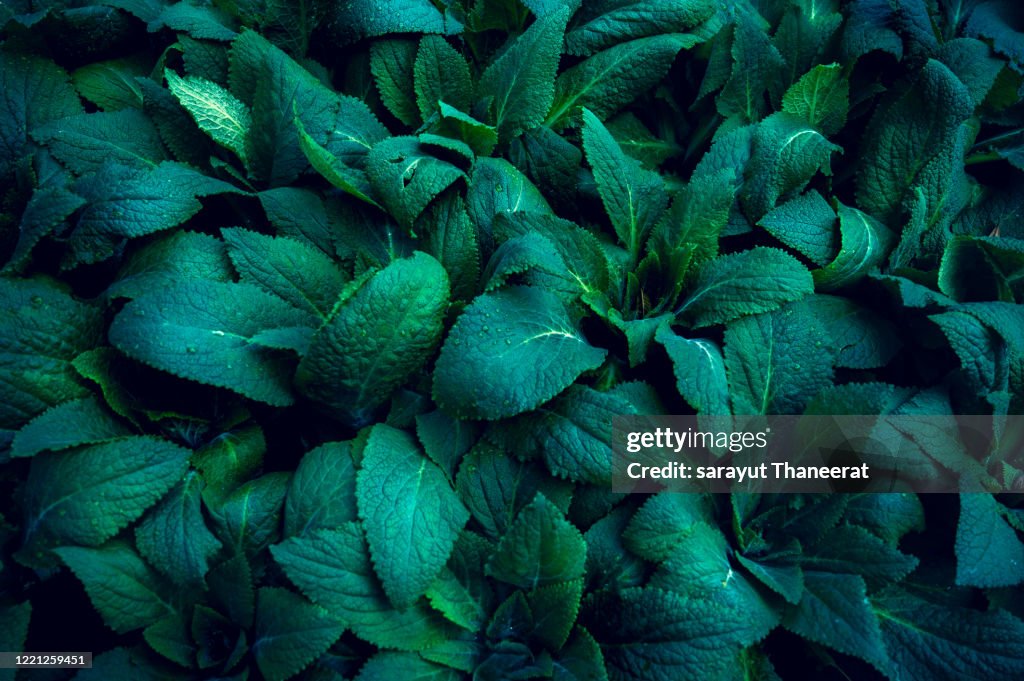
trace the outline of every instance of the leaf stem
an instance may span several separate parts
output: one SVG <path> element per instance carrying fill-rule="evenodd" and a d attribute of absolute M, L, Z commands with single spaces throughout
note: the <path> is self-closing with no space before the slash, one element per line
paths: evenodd
<path fill-rule="evenodd" d="M 974 154 L 966 157 L 964 162 L 965 166 L 973 165 L 995 161 L 1002 160 L 1003 158 L 998 152 L 994 151 Z"/>

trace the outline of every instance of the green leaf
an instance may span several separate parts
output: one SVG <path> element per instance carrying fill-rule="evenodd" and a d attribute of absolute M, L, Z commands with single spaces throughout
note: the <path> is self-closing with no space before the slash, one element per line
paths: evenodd
<path fill-rule="evenodd" d="M 73 172 L 79 175 L 100 171 L 104 165 L 113 162 L 140 169 L 152 169 L 168 158 L 156 127 L 139 109 L 126 109 L 119 111 L 90 113 L 68 117 L 38 128 L 33 133 L 36 139 L 46 144 L 55 157 Z"/>
<path fill-rule="evenodd" d="M 872 599 L 872 605 L 880 620 L 882 633 L 896 676 L 914 681 L 967 679 L 991 677 L 1010 678 L 1024 674 L 1024 623 L 1003 610 L 995 609 L 986 612 L 960 607 L 933 604 L 898 589 L 892 588 Z"/>
<path fill-rule="evenodd" d="M 110 414 L 96 398 L 88 397 L 65 402 L 42 413 L 17 432 L 11 447 L 11 457 L 29 457 L 44 451 L 57 451 L 85 444 L 97 444 L 112 441 L 131 435 L 134 431 Z"/>
<path fill-rule="evenodd" d="M 278 588 L 263 588 L 258 591 L 256 616 L 252 652 L 259 670 L 267 681 L 283 681 L 294 676 L 327 650 L 343 633 L 344 627 L 324 609 L 287 590 Z"/>
<path fill-rule="evenodd" d="M 252 399 L 282 407 L 292 403 L 291 380 L 294 365 L 291 359 L 253 344 L 252 339 L 263 330 L 309 325 L 309 315 L 294 308 L 283 301 L 249 284 L 228 284 L 206 281 L 182 281 L 175 286 L 153 291 L 129 303 L 115 318 L 109 330 L 110 342 L 130 357 L 171 374 L 209 385 L 227 388 Z"/>
<path fill-rule="evenodd" d="M 276 295 L 295 307 L 326 318 L 331 311 L 346 280 L 335 263 L 322 252 L 309 247 L 302 243 L 286 237 L 271 237 L 239 228 L 222 229 L 224 238 L 228 245 L 228 254 L 242 282 L 254 284 L 269 293 Z"/>
<path fill-rule="evenodd" d="M 794 257 L 777 249 L 757 247 L 750 250 L 717 257 L 699 269 L 689 289 L 687 298 L 677 312 L 698 328 L 726 322 L 742 316 L 773 310 L 788 302 L 796 300 L 813 292 L 813 281 L 810 272 Z M 766 281 L 770 282 L 770 287 L 765 286 Z"/>
<path fill-rule="evenodd" d="M 864 212 L 840 203 L 838 209 L 841 237 L 841 247 L 837 256 L 833 261 L 821 269 L 813 272 L 815 284 L 819 290 L 829 291 L 851 285 L 867 274 L 879 267 L 886 258 L 894 244 L 894 235 L 887 227 Z"/>
<path fill-rule="evenodd" d="M 602 51 L 561 73 L 555 83 L 554 100 L 546 119 L 546 125 L 555 126 L 578 122 L 582 107 L 590 109 L 598 119 L 605 120 L 635 99 L 662 79 L 670 68 L 678 52 L 687 46 L 687 41 L 679 36 L 670 34 L 632 40 Z"/>
<path fill-rule="evenodd" d="M 175 285 L 180 279 L 202 279 L 225 282 L 234 280 L 234 273 L 223 241 L 203 233 L 184 231 L 177 231 L 154 239 L 132 254 L 119 270 L 116 281 L 106 291 L 108 298 L 137 298 L 149 291 Z"/>
<path fill-rule="evenodd" d="M 424 223 L 426 250 L 443 265 L 448 274 L 451 285 L 453 300 L 468 300 L 476 293 L 480 274 L 480 250 L 477 232 L 468 215 L 464 201 L 459 198 L 440 199 L 430 208 L 422 219 Z"/>
<path fill-rule="evenodd" d="M 709 19 L 715 12 L 715 4 L 707 0 L 635 0 L 623 3 L 598 3 L 593 7 L 589 4 L 574 18 L 572 29 L 566 34 L 566 49 L 572 55 L 586 55 L 628 40 L 671 33 L 680 33 Z"/>
<path fill-rule="evenodd" d="M 218 538 L 236 554 L 243 554 L 251 559 L 270 544 L 278 540 L 280 535 L 282 508 L 287 491 L 291 474 L 279 472 L 265 474 L 240 486 L 233 491 L 216 506 L 209 509 L 215 524 L 214 530 Z"/>
<path fill-rule="evenodd" d="M 462 314 L 448 335 L 435 368 L 434 397 L 442 409 L 459 418 L 497 419 L 515 415 L 532 409 L 563 391 L 583 372 L 598 368 L 607 352 L 589 345 L 576 328 L 569 312 L 554 294 L 529 287 L 514 287 L 479 296 Z"/>
<path fill-rule="evenodd" d="M 364 38 L 399 33 L 445 33 L 452 32 L 460 26 L 447 17 L 429 0 L 352 0 L 336 5 L 330 17 L 331 25 L 344 44 Z"/>
<path fill-rule="evenodd" d="M 526 589 L 535 589 L 541 586 L 574 580 L 583 575 L 586 556 L 586 544 L 581 534 L 543 494 L 538 493 L 530 503 L 521 510 L 513 523 L 499 542 L 488 564 L 488 574 L 498 580 Z"/>
<path fill-rule="evenodd" d="M 743 647 L 753 642 L 756 633 L 751 627 L 746 613 L 733 603 L 693 599 L 666 590 L 632 588 L 617 592 L 599 592 L 585 604 L 583 619 L 604 651 L 610 679 L 642 678 L 646 681 L 696 681 L 721 676 L 735 667 L 737 656 Z"/>
<path fill-rule="evenodd" d="M 193 454 L 191 461 L 192 466 L 201 473 L 206 484 L 202 492 L 203 499 L 210 507 L 219 507 L 229 496 L 245 482 L 253 478 L 262 465 L 266 451 L 266 443 L 262 429 L 257 425 L 253 424 L 223 434 Z"/>
<path fill-rule="evenodd" d="M 77 301 L 63 291 L 43 280 L 19 280 L 0 278 L 0 428 L 18 428 L 48 408 L 70 399 L 84 397 L 87 393 L 71 363 L 77 355 L 98 345 L 101 337 L 100 312 L 97 308 Z"/>
<path fill-rule="evenodd" d="M 600 646 L 584 628 L 577 626 L 567 645 L 561 650 L 559 656 L 554 662 L 554 681 L 608 681 L 608 676 Z"/>
<path fill-rule="evenodd" d="M 304 454 L 291 480 L 284 509 L 284 533 L 285 537 L 305 535 L 319 529 L 334 529 L 357 519 L 355 492 L 356 471 L 348 443 L 336 442 L 322 445 Z"/>
<path fill-rule="evenodd" d="M 456 670 L 445 668 L 427 661 L 415 654 L 398 652 L 380 652 L 369 659 L 360 671 L 355 681 L 391 681 L 397 679 L 412 681 L 456 681 L 462 677 Z"/>
<path fill-rule="evenodd" d="M 32 195 L 21 217 L 18 242 L 4 270 L 20 271 L 28 264 L 32 251 L 39 242 L 60 228 L 63 222 L 86 203 L 83 198 L 60 186 L 50 186 L 37 189 Z"/>
<path fill-rule="evenodd" d="M 521 509 L 539 493 L 549 499 L 555 500 L 564 509 L 568 507 L 572 489 L 571 483 L 546 475 L 543 468 L 519 460 L 482 439 L 464 458 L 456 479 L 456 488 L 460 498 L 467 506 L 475 520 L 489 537 L 496 539 L 506 534 Z"/>
<path fill-rule="evenodd" d="M 124 166 L 105 165 L 101 171 L 83 178 L 74 187 L 74 191 L 91 201 L 80 214 L 75 230 L 70 237 L 71 255 L 69 264 L 91 264 L 110 258 L 124 240 L 145 236 L 180 225 L 200 211 L 203 207 L 198 198 L 222 193 L 242 193 L 231 185 L 200 173 L 185 165 L 167 161 L 150 170 L 131 169 Z"/>
<path fill-rule="evenodd" d="M 438 112 L 441 101 L 446 102 L 457 110 L 469 110 L 473 89 L 468 62 L 441 36 L 426 36 L 420 41 L 413 69 L 413 79 L 417 105 L 424 121 L 429 120 L 431 116 Z"/>
<path fill-rule="evenodd" d="M 731 47 L 732 71 L 716 100 L 716 108 L 723 117 L 738 115 L 743 122 L 755 122 L 763 116 L 766 105 L 765 90 L 776 88 L 786 61 L 771 40 L 768 33 L 757 20 L 762 18 L 755 13 L 739 12 L 737 18 Z"/>
<path fill-rule="evenodd" d="M 398 610 L 392 607 L 374 572 L 363 532 L 358 523 L 346 523 L 337 530 L 320 530 L 309 535 L 291 538 L 270 548 L 272 555 L 288 577 L 307 596 L 330 612 L 361 638 L 378 646 L 403 650 L 422 650 L 446 638 L 449 632 L 439 614 L 420 601 L 408 609 Z"/>
<path fill-rule="evenodd" d="M 656 173 L 642 169 L 638 162 L 626 156 L 615 140 L 597 117 L 589 109 L 583 108 L 583 140 L 587 159 L 593 169 L 595 181 L 606 211 L 621 242 L 635 259 L 652 228 L 658 221 L 667 206 L 667 197 L 662 179 Z"/>
<path fill-rule="evenodd" d="M 309 352 L 301 362 L 296 377 L 297 386 L 307 396 L 334 408 L 358 412 L 376 407 L 428 360 L 440 340 L 449 294 L 448 277 L 442 266 L 433 258 L 423 253 L 416 253 L 410 258 L 395 261 L 374 275 L 356 292 L 340 303 L 330 319 L 315 335 Z"/>
<path fill-rule="evenodd" d="M 166 587 L 155 572 L 147 566 L 129 544 L 121 541 L 114 541 L 97 548 L 71 547 L 58 548 L 54 551 L 82 583 L 93 606 L 103 619 L 104 623 L 117 633 L 122 634 L 150 625 L 165 615 L 174 611 Z"/>
<path fill-rule="evenodd" d="M 706 519 L 706 501 L 699 496 L 670 493 L 660 493 L 649 498 L 634 515 L 623 534 L 623 542 L 629 550 L 646 560 L 657 563 L 665 560 L 671 555 L 674 548 L 688 533 L 691 527 L 699 521 Z"/>
<path fill-rule="evenodd" d="M 154 32 L 164 26 L 178 31 L 185 32 L 197 39 L 206 39 L 226 41 L 232 39 L 237 33 L 226 25 L 232 23 L 230 17 L 215 7 L 206 5 L 196 5 L 186 2 L 179 2 L 165 7 L 156 20 L 150 22 L 149 29 Z"/>
<path fill-rule="evenodd" d="M 1024 581 L 1024 546 L 1014 531 L 999 512 L 1000 506 L 989 493 L 960 494 L 960 513 L 955 542 L 957 571 L 955 583 L 966 586 L 991 587 L 1012 586 Z"/>
<path fill-rule="evenodd" d="M 779 205 L 768 212 L 757 223 L 782 243 L 805 256 L 816 265 L 824 266 L 836 258 L 838 250 L 835 235 L 836 214 L 825 199 L 815 189 L 809 191 Z M 851 216 L 850 209 L 846 209 L 848 220 Z"/>
<path fill-rule="evenodd" d="M 553 12 L 540 17 L 523 33 L 512 40 L 509 45 L 480 76 L 477 95 L 481 99 L 491 98 L 490 108 L 495 126 L 502 138 L 512 138 L 542 122 L 550 109 L 555 95 L 554 84 L 562 48 L 563 34 L 570 14 L 567 10 Z"/>
<path fill-rule="evenodd" d="M 104 111 L 112 111 L 133 108 L 143 108 L 143 93 L 135 78 L 144 75 L 145 69 L 141 62 L 130 59 L 113 59 L 107 61 L 97 62 L 80 67 L 71 74 L 75 87 L 82 96 L 95 104 Z"/>
<path fill-rule="evenodd" d="M 415 220 L 440 193 L 465 175 L 458 167 L 427 152 L 414 136 L 388 138 L 374 145 L 367 158 L 367 174 L 372 185 L 384 205 L 402 225 L 411 231 Z"/>
<path fill-rule="evenodd" d="M 734 414 L 799 414 L 810 399 L 831 383 L 835 351 L 830 349 L 823 329 L 815 318 L 797 308 L 789 308 L 745 318 L 730 323 L 725 332 L 725 362 L 729 380 Z"/>
<path fill-rule="evenodd" d="M 860 576 L 809 571 L 804 574 L 804 592 L 799 604 L 788 609 L 783 619 L 783 626 L 806 639 L 824 644 L 840 652 L 862 658 L 884 674 L 889 674 L 888 655 L 884 646 L 878 620 L 868 601 L 864 581 Z"/>
<path fill-rule="evenodd" d="M 64 70 L 49 60 L 25 53 L 16 55 L 3 52 L 0 56 L 0 91 L 5 92 L 0 107 L 0 177 L 6 177 L 30 151 L 30 133 L 50 122 L 67 118 L 82 112 L 82 106 Z"/>
<path fill-rule="evenodd" d="M 179 585 L 192 587 L 201 586 L 209 567 L 209 562 L 222 546 L 209 530 L 202 515 L 200 491 L 203 479 L 192 471 L 140 522 L 135 533 L 136 543 L 141 554 L 154 566 L 173 582 Z"/>
<path fill-rule="evenodd" d="M 41 454 L 34 457 L 24 492 L 26 545 L 24 550 L 34 559 L 43 557 L 36 552 L 49 546 L 71 543 L 95 546 L 102 543 L 139 517 L 179 481 L 187 468 L 188 451 L 165 440 L 150 436 L 135 436 L 108 443 L 83 447 L 66 452 Z"/>
<path fill-rule="evenodd" d="M 415 442 L 408 434 L 385 425 L 378 425 L 372 430 L 363 455 L 362 465 L 356 481 L 356 491 L 359 513 L 366 529 L 368 543 L 376 571 L 391 602 L 398 608 L 411 606 L 425 592 L 447 560 L 457 538 L 469 515 L 440 469 L 422 454 Z"/>
<path fill-rule="evenodd" d="M 887 364 L 899 350 L 901 346 L 895 325 L 866 307 L 861 306 L 847 298 L 818 294 L 803 299 L 800 304 L 808 307 L 811 313 L 823 326 L 827 337 L 831 340 L 831 346 L 840 350 L 835 366 L 856 369 L 868 369 L 881 367 Z"/>
<path fill-rule="evenodd" d="M 405 38 L 391 38 L 372 42 L 370 50 L 370 66 L 378 92 L 384 105 L 400 122 L 410 127 L 414 127 L 420 122 L 418 106 L 415 98 L 414 73 L 414 66 L 418 50 L 418 42 Z"/>
<path fill-rule="evenodd" d="M 21 603 L 0 608 L 0 645 L 11 651 L 24 650 L 31 616 L 32 608 L 30 600 Z M 14 681 L 16 669 L 0 671 L 0 681 Z"/>
<path fill-rule="evenodd" d="M 783 112 L 771 115 L 756 126 L 750 160 L 745 169 L 745 181 L 740 197 L 743 208 L 752 221 L 759 220 L 772 209 L 780 198 L 802 190 L 819 171 L 831 176 L 830 162 L 832 154 L 842 149 L 831 143 L 817 130 L 795 116 Z"/>
<path fill-rule="evenodd" d="M 666 324 L 658 329 L 655 338 L 665 349 L 673 364 L 677 391 L 699 414 L 724 415 L 729 414 L 729 399 L 724 360 L 720 348 L 713 340 L 698 338 L 690 339 L 674 334 Z"/>
<path fill-rule="evenodd" d="M 489 250 L 494 223 L 499 214 L 504 213 L 530 212 L 548 214 L 552 212 L 550 206 L 542 193 L 526 176 L 504 159 L 496 158 L 479 158 L 475 164 L 466 197 L 469 214 L 478 228 L 482 247 Z"/>
<path fill-rule="evenodd" d="M 951 153 L 957 144 L 957 128 L 972 114 L 973 106 L 968 90 L 948 68 L 934 60 L 929 60 L 913 85 L 889 106 L 878 110 L 868 126 L 861 153 L 866 162 L 860 165 L 857 180 L 857 199 L 860 207 L 886 224 L 895 223 L 910 192 L 926 175 L 931 164 L 942 161 L 942 154 Z"/>
<path fill-rule="evenodd" d="M 171 91 L 196 122 L 196 124 L 218 144 L 232 151 L 244 162 L 246 161 L 246 146 L 252 124 L 251 114 L 247 107 L 228 91 L 219 85 L 206 79 L 192 76 L 182 78 L 169 69 L 165 74 Z"/>
<path fill-rule="evenodd" d="M 828 65 L 816 65 L 785 91 L 782 101 L 782 110 L 801 118 L 827 136 L 835 135 L 845 124 L 849 107 L 849 81 L 843 76 L 841 65 L 833 63 Z"/>
<path fill-rule="evenodd" d="M 441 468 L 449 479 L 454 480 L 457 466 L 463 455 L 473 446 L 479 435 L 479 429 L 475 423 L 454 419 L 438 409 L 429 413 L 417 415 L 415 419 L 417 435 L 428 457 Z"/>
<path fill-rule="evenodd" d="M 343 161 L 313 139 L 305 130 L 300 119 L 296 118 L 295 123 L 299 135 L 298 142 L 302 152 L 312 167 L 333 185 L 347 193 L 373 206 L 380 206 L 372 197 L 374 193 L 364 173 L 357 169 L 347 166 Z"/>

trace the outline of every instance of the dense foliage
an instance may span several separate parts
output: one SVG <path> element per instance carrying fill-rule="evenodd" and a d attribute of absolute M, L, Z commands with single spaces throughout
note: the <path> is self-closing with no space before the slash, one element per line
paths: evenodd
<path fill-rule="evenodd" d="M 1015 0 L 734 0 L 216 0 L 5 0 L 0 5 L 0 452 L 0 650 L 92 650 L 98 657 L 81 679 L 449 680 L 1024 679 L 1024 507 L 1015 495 L 617 495 L 610 492 L 612 414 L 1021 414 L 1024 407 L 1024 14 Z M 989 465 L 992 481 L 1010 487 L 1024 468 L 1023 459 Z M 923 444 L 916 466 L 945 466 Z M 68 678 L 76 672 L 37 672 L 31 679 Z"/>

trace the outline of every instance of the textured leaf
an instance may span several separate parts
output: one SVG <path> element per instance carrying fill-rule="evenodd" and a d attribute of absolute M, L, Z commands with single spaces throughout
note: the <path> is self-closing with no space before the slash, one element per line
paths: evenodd
<path fill-rule="evenodd" d="M 836 214 L 817 191 L 811 190 L 777 206 L 758 221 L 758 225 L 763 227 L 779 241 L 797 251 L 819 266 L 825 266 L 836 257 L 838 249 L 835 236 Z M 847 209 L 847 216 L 849 220 L 860 213 L 853 213 L 851 209 Z"/>
<path fill-rule="evenodd" d="M 760 247 L 738 253 L 721 256 L 709 262 L 699 270 L 689 290 L 687 299 L 677 312 L 692 320 L 694 328 L 727 322 L 742 316 L 772 310 L 813 292 L 813 283 L 810 272 L 793 257 L 779 250 Z"/>
<path fill-rule="evenodd" d="M 130 357 L 172 374 L 202 383 L 230 389 L 253 399 L 279 406 L 290 405 L 293 400 L 290 385 L 294 365 L 291 359 L 253 344 L 252 340 L 261 330 L 308 325 L 309 316 L 275 297 L 247 284 L 226 284 L 204 281 L 182 281 L 173 287 L 155 290 L 129 303 L 112 322 L 109 333 L 111 343 Z"/>
<path fill-rule="evenodd" d="M 842 243 L 838 254 L 834 260 L 823 268 L 813 272 L 815 284 L 821 290 L 833 290 L 852 284 L 879 266 L 884 261 L 893 245 L 893 236 L 889 229 L 867 214 L 855 208 L 839 204 L 838 213 Z"/>
<path fill-rule="evenodd" d="M 202 483 L 199 474 L 190 473 L 142 520 L 136 529 L 136 543 L 141 554 L 175 584 L 194 587 L 201 585 L 209 567 L 209 562 L 222 545 L 208 529 L 202 515 L 200 493 Z"/>
<path fill-rule="evenodd" d="M 464 175 L 458 167 L 429 153 L 414 137 L 392 137 L 378 143 L 370 150 L 367 162 L 367 174 L 373 187 L 383 203 L 402 225 L 411 230 L 414 221 L 437 195 Z"/>
<path fill-rule="evenodd" d="M 292 478 L 284 508 L 284 536 L 304 535 L 319 529 L 335 529 L 357 518 L 355 491 L 356 472 L 349 444 L 340 442 L 321 445 L 304 455 Z"/>
<path fill-rule="evenodd" d="M 839 64 L 817 65 L 805 74 L 787 90 L 782 99 L 782 110 L 800 117 L 827 136 L 833 135 L 841 129 L 846 121 L 849 105 L 849 83 L 843 75 Z"/>
<path fill-rule="evenodd" d="M 302 537 L 293 537 L 271 548 L 272 554 L 287 576 L 306 595 L 330 612 L 363 639 L 379 646 L 404 650 L 420 650 L 435 644 L 447 635 L 447 630 L 438 614 L 420 602 L 407 609 L 397 610 L 392 607 L 374 572 L 363 532 L 358 523 L 348 523 L 336 530 L 321 530 Z"/>
<path fill-rule="evenodd" d="M 571 54 L 589 55 L 594 52 L 628 40 L 669 33 L 679 33 L 710 18 L 715 10 L 715 4 L 705 0 L 640 0 L 630 2 L 600 3 L 588 4 L 574 17 L 571 30 L 566 34 L 566 49 Z"/>
<path fill-rule="evenodd" d="M 501 581 L 528 589 L 577 579 L 583 575 L 586 553 L 586 544 L 580 532 L 568 522 L 560 512 L 543 494 L 539 494 L 521 510 L 506 534 L 501 539 L 488 565 L 488 574 Z"/>
<path fill-rule="evenodd" d="M 49 122 L 72 116 L 81 112 L 82 107 L 65 71 L 47 59 L 21 54 L 16 56 L 3 53 L 0 57 L 0 91 L 5 93 L 0 106 L 0 177 L 6 177 L 23 157 L 29 153 L 30 133 Z"/>
<path fill-rule="evenodd" d="M 999 505 L 989 493 L 960 494 L 960 516 L 956 534 L 957 584 L 984 587 L 1012 586 L 1024 580 L 1024 546 L 999 512 Z"/>
<path fill-rule="evenodd" d="M 607 353 L 588 344 L 576 328 L 566 309 L 554 294 L 527 287 L 515 287 L 480 296 L 465 310 L 449 334 L 436 365 L 433 396 L 442 409 L 458 417 L 493 419 L 508 417 L 530 410 L 561 392 L 585 371 L 597 368 Z"/>
<path fill-rule="evenodd" d="M 568 11 L 556 11 L 540 17 L 521 35 L 517 37 L 481 75 L 478 87 L 478 97 L 492 99 L 491 109 L 495 126 L 502 138 L 510 138 L 541 123 L 548 112 L 555 95 L 554 83 L 562 47 L 563 35 L 569 15 Z"/>
<path fill-rule="evenodd" d="M 655 173 L 642 169 L 639 163 L 625 156 L 621 148 L 601 122 L 592 112 L 583 108 L 583 139 L 588 161 L 593 169 L 596 183 L 607 213 L 621 242 L 631 254 L 638 254 L 641 246 L 667 206 L 667 198 L 661 178 Z"/>
<path fill-rule="evenodd" d="M 411 606 L 425 592 L 448 559 L 459 533 L 469 518 L 469 513 L 459 500 L 441 470 L 422 454 L 410 435 L 385 425 L 377 425 L 372 431 L 363 454 L 362 466 L 355 482 L 359 513 L 366 529 L 367 539 L 376 571 L 391 602 L 398 608 Z"/>
<path fill-rule="evenodd" d="M 414 86 L 417 104 L 423 120 L 428 120 L 431 116 L 440 111 L 439 106 L 442 101 L 458 110 L 469 110 L 473 87 L 468 65 L 463 57 L 447 42 L 439 36 L 426 36 L 420 42 L 413 70 Z"/>
<path fill-rule="evenodd" d="M 284 589 L 264 588 L 258 592 L 254 636 L 252 651 L 259 670 L 268 681 L 283 681 L 295 675 L 328 649 L 342 634 L 344 627 L 325 610 Z"/>
<path fill-rule="evenodd" d="M 69 547 L 58 548 L 54 551 L 82 583 L 95 609 L 99 612 L 107 626 L 120 634 L 147 626 L 173 610 L 168 593 L 156 574 L 143 561 L 130 545 L 116 540 L 99 548 Z"/>
<path fill-rule="evenodd" d="M 150 436 L 135 436 L 108 443 L 89 446 L 66 452 L 41 454 L 34 457 L 25 490 L 24 506 L 26 517 L 26 551 L 37 551 L 48 546 L 73 543 L 94 546 L 101 544 L 140 516 L 179 481 L 187 468 L 188 451 L 165 440 Z"/>
<path fill-rule="evenodd" d="M 856 575 L 837 574 L 809 571 L 804 574 L 805 589 L 799 604 L 789 609 L 783 620 L 783 626 L 809 640 L 822 643 L 838 651 L 864 659 L 883 673 L 888 673 L 888 656 L 883 642 L 878 620 L 867 599 L 863 579 Z"/>
<path fill-rule="evenodd" d="M 119 439 L 133 434 L 132 430 L 106 410 L 100 401 L 92 397 L 88 397 L 63 403 L 44 412 L 24 426 L 16 435 L 11 447 L 11 457 L 29 457 L 44 451 L 58 451 L 86 444 L 98 444 Z"/>
<path fill-rule="evenodd" d="M 344 283 L 344 279 L 336 264 L 321 252 L 292 239 L 281 237 L 270 237 L 254 232 L 237 228 L 221 230 L 228 245 L 228 254 L 242 282 L 254 284 L 269 293 L 276 295 L 297 308 L 326 318 L 330 313 Z"/>
<path fill-rule="evenodd" d="M 690 339 L 672 333 L 668 326 L 658 328 L 655 339 L 664 346 L 672 362 L 676 379 L 676 387 L 679 393 L 699 414 L 724 415 L 729 413 L 729 399 L 724 360 L 720 349 L 714 341 L 700 338 Z"/>
<path fill-rule="evenodd" d="M 114 162 L 127 166 L 144 169 L 154 168 L 167 158 L 159 133 L 153 123 L 137 109 L 128 109 L 119 111 L 84 114 L 66 118 L 37 129 L 34 133 L 35 138 L 46 143 L 51 152 L 72 171 L 80 175 L 98 171 L 107 163 Z"/>
<path fill-rule="evenodd" d="M 985 612 L 966 608 L 936 605 L 897 589 L 892 589 L 871 600 L 880 621 L 882 633 L 896 674 L 911 681 L 977 679 L 995 676 L 1011 678 L 1024 672 L 1024 626 L 1019 619 L 1000 609 Z"/>
<path fill-rule="evenodd" d="M 554 100 L 546 120 L 550 126 L 578 121 L 582 106 L 589 109 L 603 121 L 628 104 L 663 78 L 671 66 L 677 53 L 687 45 L 678 35 L 659 35 L 626 42 L 602 51 L 559 74 L 555 87 Z"/>
<path fill-rule="evenodd" d="M 730 324 L 725 331 L 725 363 L 729 379 L 733 410 L 737 414 L 800 414 L 803 406 L 823 388 L 830 384 L 835 356 L 830 350 L 823 329 L 813 317 L 790 307 L 777 311 L 744 318 Z"/>
<path fill-rule="evenodd" d="M 309 352 L 300 364 L 296 379 L 298 387 L 309 397 L 334 408 L 356 412 L 375 408 L 425 363 L 440 341 L 443 317 L 448 303 L 449 287 L 447 274 L 437 260 L 418 252 L 412 258 L 397 260 L 376 274 L 346 300 L 341 301 L 329 320 L 316 334 Z"/>

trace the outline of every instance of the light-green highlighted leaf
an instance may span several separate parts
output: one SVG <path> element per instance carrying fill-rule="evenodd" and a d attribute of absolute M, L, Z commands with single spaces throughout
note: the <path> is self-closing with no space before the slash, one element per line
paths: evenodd
<path fill-rule="evenodd" d="M 278 406 L 292 404 L 291 384 L 294 362 L 288 355 L 272 351 L 253 343 L 252 339 L 260 332 L 272 329 L 311 325 L 311 316 L 252 285 L 201 281 L 180 281 L 173 286 L 155 290 L 129 303 L 112 322 L 109 333 L 111 343 L 130 357 L 171 374 L 206 384 L 229 389 L 252 399 Z"/>
<path fill-rule="evenodd" d="M 128 543 L 115 541 L 98 548 L 64 547 L 54 550 L 82 583 L 94 607 L 107 625 L 117 633 L 122 634 L 150 625 L 165 615 L 174 611 L 166 586 L 162 584 L 159 577 L 139 556 Z"/>
<path fill-rule="evenodd" d="M 375 569 L 391 602 L 398 608 L 408 607 L 424 594 L 448 558 L 462 528 L 469 518 L 469 513 L 458 498 L 443 472 L 421 452 L 414 439 L 406 433 L 385 425 L 377 425 L 372 431 L 363 454 L 362 466 L 357 478 L 356 491 L 359 514 L 363 521 Z"/>
<path fill-rule="evenodd" d="M 267 681 L 283 681 L 298 673 L 328 649 L 343 634 L 344 626 L 324 609 L 285 589 L 275 588 L 263 588 L 258 592 L 255 625 L 253 635 L 252 652 L 259 670 Z"/>
<path fill-rule="evenodd" d="M 168 69 L 166 76 L 170 90 L 196 122 L 196 124 L 218 144 L 230 150 L 244 161 L 246 157 L 246 143 L 252 123 L 250 112 L 246 106 L 220 85 L 200 77 L 190 76 L 183 78 Z"/>
<path fill-rule="evenodd" d="M 140 516 L 178 482 L 186 470 L 189 451 L 165 440 L 150 436 L 135 436 L 113 442 L 85 447 L 66 452 L 41 454 L 34 457 L 25 490 L 24 503 L 26 522 L 26 550 L 64 544 L 99 545 Z"/>
<path fill-rule="evenodd" d="M 299 389 L 310 398 L 335 408 L 355 412 L 376 407 L 425 363 L 438 344 L 443 330 L 443 319 L 449 300 L 449 283 L 446 271 L 433 257 L 418 251 L 412 257 L 395 261 L 371 277 L 363 286 L 340 305 L 331 318 L 315 335 L 310 350 L 299 366 L 296 378 Z"/>
<path fill-rule="evenodd" d="M 798 299 L 813 292 L 814 284 L 811 274 L 796 258 L 782 251 L 770 248 L 758 247 L 750 250 L 718 257 L 701 267 L 694 279 L 685 301 L 677 313 L 691 321 L 694 328 L 727 322 L 742 316 L 773 310 L 788 302 Z"/>
<path fill-rule="evenodd" d="M 526 589 L 534 589 L 541 586 L 573 580 L 583 576 L 586 557 L 586 543 L 581 534 L 547 498 L 538 493 L 532 502 L 522 509 L 507 532 L 501 539 L 487 567 L 488 573 L 496 579 Z"/>
<path fill-rule="evenodd" d="M 514 287 L 479 296 L 463 313 L 449 334 L 436 365 L 433 396 L 442 409 L 460 418 L 497 419 L 515 415 L 532 409 L 563 391 L 583 372 L 598 368 L 607 352 L 590 345 L 578 329 L 568 310 L 555 294 L 530 287 Z"/>

